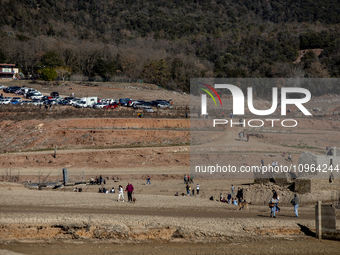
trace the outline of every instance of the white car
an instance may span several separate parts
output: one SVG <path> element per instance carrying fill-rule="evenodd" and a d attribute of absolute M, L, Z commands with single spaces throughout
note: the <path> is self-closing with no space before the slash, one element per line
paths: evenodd
<path fill-rule="evenodd" d="M 25 98 L 28 93 L 32 93 L 36 92 L 37 93 L 41 93 L 35 89 L 31 88 L 27 89 L 26 91 L 26 88 L 24 94 L 23 94 Z"/>
<path fill-rule="evenodd" d="M 0 85 L 0 89 L 4 89 L 6 87 L 4 85 Z"/>
<path fill-rule="evenodd" d="M 167 108 L 171 109 L 174 107 L 169 104 L 158 104 L 157 107 L 162 108 Z"/>
<path fill-rule="evenodd" d="M 10 104 L 11 99 L 2 99 L 1 102 L 1 104 L 6 104 L 6 105 Z"/>
<path fill-rule="evenodd" d="M 155 111 L 150 107 L 147 107 L 143 109 L 143 111 L 152 113 L 153 112 Z"/>
<path fill-rule="evenodd" d="M 43 95 L 39 93 L 35 93 L 29 98 L 33 100 L 35 99 L 39 99 L 43 98 Z"/>
<path fill-rule="evenodd" d="M 103 109 L 105 105 L 106 107 L 107 104 L 102 103 L 98 103 L 94 105 L 93 108 L 98 109 Z"/>
<path fill-rule="evenodd" d="M 88 106 L 85 101 L 80 101 L 78 102 L 73 105 L 73 106 L 77 108 L 86 108 Z"/>
<path fill-rule="evenodd" d="M 70 100 L 70 105 L 75 106 L 78 102 L 79 104 L 80 99 L 72 99 L 74 100 Z"/>

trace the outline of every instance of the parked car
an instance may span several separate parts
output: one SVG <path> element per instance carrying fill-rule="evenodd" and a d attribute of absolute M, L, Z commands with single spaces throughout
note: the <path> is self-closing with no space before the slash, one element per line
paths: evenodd
<path fill-rule="evenodd" d="M 150 101 L 150 102 L 152 106 L 156 106 L 161 102 L 155 101 Z"/>
<path fill-rule="evenodd" d="M 128 102 L 132 100 L 128 98 L 122 98 L 120 99 L 119 100 L 119 104 L 122 106 L 127 106 Z"/>
<path fill-rule="evenodd" d="M 151 112 L 151 113 L 155 111 L 150 107 L 147 107 L 142 110 L 146 112 Z"/>
<path fill-rule="evenodd" d="M 73 104 L 74 107 L 79 108 L 86 108 L 88 106 L 86 102 L 87 101 L 78 101 L 77 103 Z"/>
<path fill-rule="evenodd" d="M 139 104 L 135 105 L 135 108 L 141 109 L 142 108 L 151 107 L 151 103 L 150 102 L 146 102 L 142 104 Z"/>
<path fill-rule="evenodd" d="M 32 101 L 26 100 L 21 101 L 19 104 L 22 105 L 28 105 L 32 104 Z"/>
<path fill-rule="evenodd" d="M 59 101 L 58 104 L 61 105 L 69 105 L 70 104 L 69 101 L 64 99 L 64 100 Z"/>
<path fill-rule="evenodd" d="M 72 104 L 73 106 L 79 102 L 80 101 L 82 100 L 80 99 L 75 98 L 75 99 L 69 101 L 71 106 Z"/>
<path fill-rule="evenodd" d="M 59 95 L 59 93 L 57 92 L 53 92 L 49 95 L 53 97 L 58 97 Z"/>
<path fill-rule="evenodd" d="M 4 89 L 6 87 L 4 85 L 0 85 L 0 89 Z"/>
<path fill-rule="evenodd" d="M 132 100 L 134 101 L 130 101 L 128 106 L 133 107 L 138 104 L 142 104 L 146 101 L 140 100 Z"/>
<path fill-rule="evenodd" d="M 58 101 L 58 103 L 64 100 L 63 97 L 55 97 L 54 99 L 55 99 L 57 103 Z"/>
<path fill-rule="evenodd" d="M 13 97 L 13 100 L 23 101 L 22 100 L 20 97 Z"/>
<path fill-rule="evenodd" d="M 46 101 L 54 98 L 51 96 L 44 96 L 43 95 L 42 100 Z"/>
<path fill-rule="evenodd" d="M 161 103 L 163 104 L 158 104 L 157 107 L 162 108 L 167 108 L 171 109 L 174 107 L 167 103 Z"/>
<path fill-rule="evenodd" d="M 42 105 L 44 102 L 42 100 L 34 99 L 36 100 L 32 100 L 31 103 L 33 105 L 37 106 L 38 105 Z"/>
<path fill-rule="evenodd" d="M 18 90 L 22 88 L 21 87 L 15 86 L 10 86 L 3 89 L 3 91 L 7 93 L 14 93 Z"/>
<path fill-rule="evenodd" d="M 107 109 L 114 109 L 118 107 L 118 105 L 116 104 L 108 104 L 110 105 L 106 105 L 102 108 Z"/>
<path fill-rule="evenodd" d="M 65 97 L 64 99 L 69 101 L 75 99 L 75 97 Z"/>
<path fill-rule="evenodd" d="M 30 99 L 42 99 L 44 96 L 42 94 L 38 93 L 34 93 L 31 97 L 30 95 Z"/>
<path fill-rule="evenodd" d="M 103 103 L 98 103 L 94 105 L 93 108 L 98 109 L 103 109 L 105 105 L 106 106 L 107 105 Z"/>
<path fill-rule="evenodd" d="M 160 99 L 154 101 L 157 102 L 159 104 L 169 104 L 171 103 L 167 100 L 158 100 Z"/>
<path fill-rule="evenodd" d="M 56 105 L 57 103 L 57 101 L 56 100 L 52 98 L 53 99 L 48 100 L 47 99 L 44 103 L 48 105 Z"/>
<path fill-rule="evenodd" d="M 1 104 L 10 104 L 11 100 L 9 99 L 1 99 Z"/>
<path fill-rule="evenodd" d="M 38 91 L 30 91 L 26 93 L 25 98 L 29 99 L 27 98 L 29 98 L 36 93 L 41 93 Z"/>
<path fill-rule="evenodd" d="M 20 101 L 15 99 L 11 99 L 13 100 L 10 100 L 10 103 L 14 105 L 19 105 L 20 103 Z"/>

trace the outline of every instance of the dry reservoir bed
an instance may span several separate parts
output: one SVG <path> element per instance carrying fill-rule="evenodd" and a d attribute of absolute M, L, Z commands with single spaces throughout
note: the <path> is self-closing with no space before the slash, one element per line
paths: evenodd
<path fill-rule="evenodd" d="M 269 217 L 270 212 L 268 206 L 250 206 L 250 210 L 237 211 L 237 207 L 223 203 L 208 200 L 206 196 L 183 196 L 176 197 L 169 194 L 158 194 L 157 190 L 161 188 L 170 190 L 185 185 L 179 180 L 172 180 L 164 181 L 152 180 L 152 185 L 146 186 L 142 180 L 130 179 L 136 188 L 137 203 L 117 202 L 117 194 L 101 194 L 94 192 L 98 185 L 94 185 L 87 192 L 75 193 L 70 188 L 63 191 L 41 190 L 28 190 L 21 185 L 10 183 L 2 183 L 0 187 L 1 194 L 0 223 L 0 248 L 29 254 L 109 254 L 133 252 L 135 254 L 155 254 L 161 249 L 167 254 L 210 253 L 209 246 L 213 243 L 213 250 L 215 254 L 223 254 L 227 252 L 234 254 L 261 254 L 268 249 L 276 249 L 287 244 L 295 250 L 280 251 L 276 254 L 288 254 L 298 252 L 304 254 L 320 254 L 320 250 L 327 254 L 336 254 L 333 250 L 340 250 L 340 242 L 324 241 L 320 242 L 312 237 L 315 231 L 314 218 L 314 208 L 310 206 L 300 207 L 300 218 L 295 219 L 292 207 L 281 207 L 281 211 L 275 219 Z M 315 249 L 309 249 L 311 244 L 317 245 Z M 128 182 L 124 180 L 122 184 Z"/>

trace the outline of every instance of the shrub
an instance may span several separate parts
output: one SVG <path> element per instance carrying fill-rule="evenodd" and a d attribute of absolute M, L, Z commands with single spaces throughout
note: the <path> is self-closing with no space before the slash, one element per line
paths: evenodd
<path fill-rule="evenodd" d="M 42 70 L 41 75 L 42 79 L 46 81 L 53 81 L 57 78 L 58 74 L 57 73 L 54 69 L 50 69 L 46 68 Z"/>

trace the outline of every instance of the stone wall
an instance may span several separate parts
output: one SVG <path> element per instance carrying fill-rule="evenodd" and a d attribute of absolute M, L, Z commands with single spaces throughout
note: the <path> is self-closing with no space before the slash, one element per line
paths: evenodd
<path fill-rule="evenodd" d="M 336 179 L 331 183 L 330 184 L 329 179 L 320 178 L 311 178 L 306 177 L 302 178 L 298 178 L 295 180 L 295 184 L 294 191 L 297 193 L 302 194 L 320 191 L 340 191 L 340 179 Z"/>
<path fill-rule="evenodd" d="M 331 184 L 328 179 L 321 178 L 323 179 L 316 178 L 312 178 L 310 181 L 310 192 L 323 191 L 328 191 L 332 190 L 336 191 L 340 191 L 340 179 L 334 179 L 334 180 Z"/>
<path fill-rule="evenodd" d="M 336 179 L 340 178 L 340 153 L 338 148 L 332 146 L 332 155 L 318 155 L 308 152 L 303 152 L 300 157 L 298 161 L 297 169 L 298 173 L 297 174 L 299 178 L 302 177 L 316 178 L 324 181 L 323 179 L 328 180 L 332 175 Z M 308 164 L 308 168 L 304 167 Z"/>
<path fill-rule="evenodd" d="M 297 178 L 295 181 L 294 191 L 297 193 L 301 194 L 310 193 L 312 190 L 312 182 L 310 178 L 303 177 L 305 178 Z"/>

